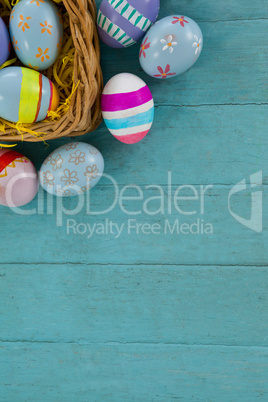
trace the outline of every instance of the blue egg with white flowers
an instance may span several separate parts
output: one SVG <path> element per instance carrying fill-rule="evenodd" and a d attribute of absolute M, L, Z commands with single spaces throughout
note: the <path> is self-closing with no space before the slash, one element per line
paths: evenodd
<path fill-rule="evenodd" d="M 188 17 L 180 15 L 173 15 L 162 19 L 155 23 L 146 34 L 142 42 L 139 55 L 140 65 L 147 74 L 158 79 L 166 79 L 174 77 L 183 73 L 190 69 L 197 61 L 202 51 L 203 43 L 203 37 L 201 29 L 195 21 Z"/>
<path fill-rule="evenodd" d="M 39 173 L 40 183 L 44 190 L 51 194 L 61 197 L 71 197 L 83 194 L 89 191 L 98 183 L 102 176 L 104 171 L 104 160 L 100 151 L 93 146 L 89 144 L 81 142 L 71 142 L 59 147 L 50 154 L 43 163 Z"/>

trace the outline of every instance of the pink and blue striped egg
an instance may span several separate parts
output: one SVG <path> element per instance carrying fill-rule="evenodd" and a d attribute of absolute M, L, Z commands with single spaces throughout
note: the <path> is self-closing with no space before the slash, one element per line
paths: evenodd
<path fill-rule="evenodd" d="M 126 144 L 134 144 L 142 140 L 149 132 L 153 123 L 154 115 L 154 101 L 149 88 L 143 80 L 133 74 L 127 73 L 122 73 L 115 76 L 109 80 L 104 89 L 102 96 L 101 105 L 104 121 L 108 129 L 115 138 Z"/>

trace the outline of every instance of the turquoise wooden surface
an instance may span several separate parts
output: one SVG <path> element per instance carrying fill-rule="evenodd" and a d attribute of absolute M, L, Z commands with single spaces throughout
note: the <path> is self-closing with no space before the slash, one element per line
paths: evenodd
<path fill-rule="evenodd" d="M 199 62 L 191 71 L 175 80 L 160 83 L 148 77 L 142 72 L 137 59 L 138 46 L 122 52 L 102 47 L 102 65 L 106 82 L 115 73 L 127 71 L 140 75 L 151 88 L 156 104 L 156 118 L 152 131 L 142 143 L 129 147 L 116 141 L 102 125 L 96 132 L 82 138 L 101 150 L 106 162 L 106 172 L 116 180 L 120 189 L 129 184 L 140 186 L 147 198 L 160 195 L 156 188 L 145 188 L 151 185 L 162 185 L 165 196 L 165 209 L 162 214 L 126 216 L 118 204 L 110 213 L 98 216 L 89 215 L 85 207 L 75 216 L 62 216 L 61 226 L 57 226 L 56 201 L 40 191 L 39 197 L 23 210 L 40 208 L 40 214 L 18 215 L 12 210 L 0 207 L 1 226 L 0 289 L 0 401 L 164 401 L 264 401 L 268 401 L 267 316 L 268 301 L 267 264 L 267 167 L 268 83 L 267 62 L 268 8 L 265 0 L 224 1 L 210 2 L 204 0 L 180 1 L 170 0 L 162 3 L 161 17 L 176 12 L 188 15 L 199 22 L 204 34 L 205 46 Z M 192 223 L 198 219 L 213 224 L 213 235 L 125 233 L 116 239 L 114 234 L 92 236 L 67 233 L 67 223 L 70 218 L 79 223 L 91 225 L 102 223 L 107 219 L 121 225 L 131 218 L 143 223 L 157 223 L 163 228 L 166 220 Z M 262 185 L 255 188 L 263 192 L 263 230 L 259 234 L 238 223 L 228 211 L 228 195 L 234 185 L 244 179 L 249 188 L 232 197 L 231 208 L 238 215 L 249 219 L 251 201 L 250 176 L 262 170 Z M 173 206 L 170 215 L 168 209 L 169 198 L 179 185 L 192 185 L 200 192 L 200 186 L 210 186 L 204 199 L 204 214 L 200 213 L 200 200 L 180 200 L 180 207 L 185 211 L 197 211 L 191 216 L 180 215 Z M 70 140 L 62 139 L 44 145 L 23 143 L 16 148 L 29 156 L 38 168 L 50 151 Z M 91 206 L 96 210 L 109 207 L 113 195 L 113 185 L 105 178 L 91 193 Z M 124 201 L 123 206 L 133 212 L 142 207 L 142 201 Z M 65 209 L 75 209 L 78 200 L 64 200 Z M 152 212 L 160 207 L 156 198 L 149 206 Z M 168 171 L 172 177 L 172 188 L 168 184 Z M 127 194 L 138 195 L 133 188 Z"/>

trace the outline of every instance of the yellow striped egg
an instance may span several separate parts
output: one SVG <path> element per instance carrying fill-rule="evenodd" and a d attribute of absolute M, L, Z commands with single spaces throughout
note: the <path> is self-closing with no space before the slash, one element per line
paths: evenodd
<path fill-rule="evenodd" d="M 0 117 L 12 122 L 31 123 L 40 121 L 46 119 L 48 111 L 52 111 L 56 110 L 59 104 L 59 95 L 57 90 L 53 83 L 48 78 L 36 71 L 22 67 L 8 67 L 0 71 Z"/>

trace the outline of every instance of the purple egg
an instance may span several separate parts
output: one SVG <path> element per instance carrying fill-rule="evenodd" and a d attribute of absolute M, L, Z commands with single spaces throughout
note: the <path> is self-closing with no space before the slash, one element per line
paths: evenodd
<path fill-rule="evenodd" d="M 160 0 L 103 0 L 100 6 L 97 19 L 99 36 L 106 45 L 115 48 L 124 48 L 132 45 L 142 39 L 149 27 L 156 21 L 160 7 Z"/>
<path fill-rule="evenodd" d="M 7 61 L 8 58 L 10 53 L 10 47 L 11 47 L 9 35 L 7 28 L 4 22 L 0 16 L 0 66 Z"/>

